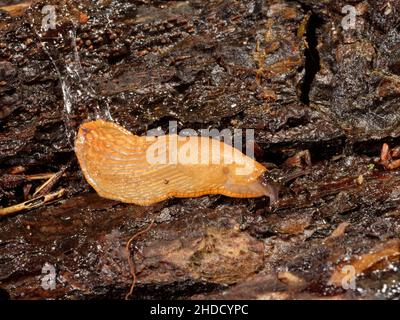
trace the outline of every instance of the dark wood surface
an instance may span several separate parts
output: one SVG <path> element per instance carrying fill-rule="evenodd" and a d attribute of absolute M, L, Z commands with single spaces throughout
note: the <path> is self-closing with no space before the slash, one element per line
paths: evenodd
<path fill-rule="evenodd" d="M 35 209 L 0 218 L 0 294 L 16 299 L 69 298 L 124 298 L 133 282 L 128 257 L 132 259 L 138 279 L 131 298 L 238 299 L 310 299 L 329 298 L 336 299 L 399 298 L 400 212 L 399 170 L 388 170 L 378 162 L 383 142 L 395 147 L 399 142 L 399 19 L 400 1 L 374 1 L 352 2 L 359 12 L 354 30 L 343 31 L 340 26 L 344 1 L 255 1 L 100 1 L 96 4 L 86 1 L 67 1 L 59 10 L 59 29 L 64 38 L 61 42 L 46 39 L 39 33 L 43 2 L 34 2 L 30 8 L 9 8 L 17 2 L 0 3 L 0 62 L 0 206 L 8 207 L 31 199 L 34 191 L 44 181 L 28 179 L 32 175 L 63 171 L 47 193 L 65 189 L 65 194 L 58 200 Z M 114 120 L 138 135 L 157 127 L 168 128 L 168 121 L 178 121 L 178 128 L 255 129 L 256 159 L 272 168 L 264 179 L 276 179 L 282 186 L 277 208 L 269 208 L 268 199 L 233 199 L 222 196 L 208 196 L 192 199 L 173 199 L 148 207 L 124 204 L 100 198 L 83 179 L 73 151 L 73 137 L 80 123 L 97 115 L 105 117 L 109 110 Z M 347 290 L 332 280 L 345 265 L 357 265 L 356 290 Z M 56 287 L 52 290 L 42 288 L 49 269 L 56 271 Z M 62 83 L 71 89 L 72 112 L 66 114 Z M 129 251 L 125 247 L 130 238 L 152 222 L 152 228 L 133 241 Z M 74 46 L 69 31 L 74 31 L 81 65 L 74 63 Z M 310 152 L 311 164 L 304 162 L 304 149 Z M 78 68 L 79 78 L 65 67 Z M 49 45 L 46 53 L 39 40 Z"/>

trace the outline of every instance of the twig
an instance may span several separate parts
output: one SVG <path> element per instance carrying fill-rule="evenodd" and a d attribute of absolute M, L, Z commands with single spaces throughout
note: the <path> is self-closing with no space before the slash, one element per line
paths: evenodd
<path fill-rule="evenodd" d="M 33 197 L 41 196 L 46 194 L 50 192 L 50 191 L 54 186 L 60 179 L 66 170 L 66 167 L 64 167 L 58 172 L 54 174 L 34 192 Z"/>
<path fill-rule="evenodd" d="M 139 231 L 132 236 L 128 241 L 125 248 L 128 259 L 129 266 L 131 275 L 132 275 L 132 283 L 129 292 L 125 295 L 125 300 L 128 300 L 130 296 L 131 296 L 137 280 L 135 269 L 135 265 L 132 258 L 130 254 L 130 247 L 133 240 L 137 238 L 141 235 L 149 231 L 152 226 L 153 226 L 154 222 L 154 220 L 152 220 L 148 226 L 144 229 Z"/>
<path fill-rule="evenodd" d="M 55 174 L 53 173 L 43 173 L 39 174 L 27 175 L 26 174 L 25 179 L 28 181 L 40 180 L 49 179 Z"/>
<path fill-rule="evenodd" d="M 28 1 L 26 2 L 25 2 L 18 4 L 6 6 L 0 6 L 0 11 L 2 10 L 7 12 L 12 16 L 19 16 L 30 6 L 31 2 L 32 1 Z"/>
<path fill-rule="evenodd" d="M 15 213 L 25 210 L 28 210 L 40 207 L 47 203 L 62 197 L 65 193 L 65 189 L 60 189 L 59 191 L 46 195 L 37 197 L 19 204 L 4 208 L 0 208 L 0 217 L 6 216 Z"/>

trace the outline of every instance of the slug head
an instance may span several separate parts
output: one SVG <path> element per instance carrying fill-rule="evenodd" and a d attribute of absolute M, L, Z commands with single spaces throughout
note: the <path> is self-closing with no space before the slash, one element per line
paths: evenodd
<path fill-rule="evenodd" d="M 236 162 L 225 166 L 222 169 L 226 177 L 224 186 L 228 191 L 237 196 L 249 197 L 268 196 L 270 199 L 270 204 L 273 205 L 278 200 L 279 186 L 272 181 L 264 179 L 263 176 L 267 169 L 259 163 L 248 157 L 239 163 Z"/>

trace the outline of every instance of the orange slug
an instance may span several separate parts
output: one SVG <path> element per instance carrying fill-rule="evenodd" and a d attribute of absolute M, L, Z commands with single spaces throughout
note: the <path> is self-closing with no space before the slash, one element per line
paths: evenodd
<path fill-rule="evenodd" d="M 99 195 L 105 198 L 141 205 L 150 205 L 172 197 L 197 197 L 209 194 L 218 194 L 241 198 L 269 196 L 272 204 L 276 199 L 276 193 L 270 185 L 263 185 L 259 179 L 266 170 L 264 166 L 227 144 L 209 137 L 183 137 L 173 134 L 156 137 L 134 135 L 122 127 L 114 123 L 102 120 L 97 120 L 81 124 L 75 143 L 75 151 L 82 171 L 86 179 Z"/>

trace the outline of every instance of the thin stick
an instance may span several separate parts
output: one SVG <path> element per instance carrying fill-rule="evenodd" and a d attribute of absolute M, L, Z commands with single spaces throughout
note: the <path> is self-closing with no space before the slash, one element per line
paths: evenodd
<path fill-rule="evenodd" d="M 55 174 L 53 173 L 43 173 L 39 174 L 27 175 L 26 174 L 25 179 L 28 181 L 40 180 L 49 179 Z"/>
<path fill-rule="evenodd" d="M 49 183 L 53 180 L 56 175 L 57 174 L 53 174 L 50 178 L 46 180 L 43 184 L 38 187 L 33 194 L 33 197 L 37 197 L 38 196 L 43 195 L 43 192 L 40 192 L 45 188 L 46 188 L 47 185 L 49 185 Z"/>
<path fill-rule="evenodd" d="M 144 229 L 139 231 L 132 236 L 127 243 L 125 248 L 127 256 L 128 256 L 128 261 L 130 269 L 130 272 L 132 276 L 132 283 L 129 292 L 125 295 L 125 300 L 128 300 L 130 296 L 131 296 L 137 280 L 135 269 L 135 265 L 132 258 L 130 254 L 130 247 L 133 240 L 137 238 L 141 235 L 149 231 L 152 226 L 153 226 L 154 222 L 154 220 L 152 220 L 148 226 Z"/>
<path fill-rule="evenodd" d="M 65 189 L 61 189 L 58 191 L 44 196 L 40 196 L 24 202 L 19 204 L 4 208 L 0 208 L 0 217 L 5 216 L 25 210 L 28 210 L 40 207 L 47 203 L 62 197 L 65 193 Z"/>
<path fill-rule="evenodd" d="M 5 6 L 0 6 L 0 10 L 6 11 L 7 12 L 12 16 L 21 16 L 25 9 L 29 7 L 31 3 L 31 1 L 28 1 L 23 3 L 13 5 Z"/>
<path fill-rule="evenodd" d="M 64 167 L 58 172 L 54 174 L 34 192 L 33 197 L 41 196 L 48 193 L 60 179 L 64 173 L 66 169 L 66 167 Z"/>

